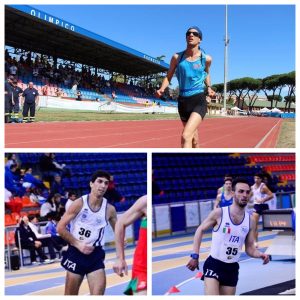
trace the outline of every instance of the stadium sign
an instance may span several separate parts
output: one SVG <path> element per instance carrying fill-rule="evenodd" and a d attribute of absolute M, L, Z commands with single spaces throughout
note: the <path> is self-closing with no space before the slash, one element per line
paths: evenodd
<path fill-rule="evenodd" d="M 148 60 L 157 64 L 160 64 L 160 61 L 157 59 L 151 57 L 145 54 L 144 55 L 144 59 Z"/>
<path fill-rule="evenodd" d="M 43 20 L 53 24 L 64 28 L 68 30 L 75 31 L 75 26 L 64 21 L 55 17 L 50 16 L 43 12 L 39 11 L 35 9 L 31 9 L 30 14 L 32 16 Z"/>

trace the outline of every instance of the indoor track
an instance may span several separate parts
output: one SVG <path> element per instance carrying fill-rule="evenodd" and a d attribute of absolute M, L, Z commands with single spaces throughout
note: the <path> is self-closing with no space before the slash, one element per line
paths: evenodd
<path fill-rule="evenodd" d="M 199 276 L 203 269 L 203 263 L 208 255 L 211 241 L 211 234 L 206 234 L 201 245 L 200 261 L 200 269 L 192 272 L 185 267 L 189 260 L 189 256 L 192 250 L 193 236 L 189 234 L 184 236 L 161 239 L 153 242 L 153 250 L 152 289 L 153 295 L 204 295 L 204 285 Z M 239 276 L 236 295 L 247 293 L 249 294 L 270 295 L 274 295 L 280 292 L 293 293 L 295 286 L 295 260 L 290 257 L 278 256 L 273 257 L 269 264 L 263 266 L 262 260 L 250 258 L 243 251 L 241 258 Z M 265 251 L 275 236 L 275 232 L 260 232 L 259 246 L 261 251 Z"/>

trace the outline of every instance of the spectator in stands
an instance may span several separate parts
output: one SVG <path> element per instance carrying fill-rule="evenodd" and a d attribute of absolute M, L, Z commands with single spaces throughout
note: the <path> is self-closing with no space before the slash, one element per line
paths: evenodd
<path fill-rule="evenodd" d="M 13 79 L 12 84 L 12 108 L 11 117 L 11 121 L 16 123 L 20 122 L 19 121 L 20 101 L 19 100 L 22 95 L 23 91 L 17 84 L 18 83 L 17 79 Z"/>
<path fill-rule="evenodd" d="M 111 98 L 113 102 L 117 97 L 117 96 L 114 90 L 113 90 L 111 94 Z"/>
<path fill-rule="evenodd" d="M 36 107 L 38 104 L 39 96 L 38 92 L 33 86 L 33 82 L 29 82 L 29 87 L 24 90 L 23 94 L 22 94 L 24 98 L 23 109 L 23 123 L 30 122 L 34 122 L 35 120 Z M 30 117 L 28 117 L 28 113 L 30 113 Z"/>
<path fill-rule="evenodd" d="M 55 173 L 54 180 L 51 185 L 50 190 L 50 191 L 52 194 L 56 194 L 65 195 L 65 188 L 62 182 L 62 179 L 60 175 Z"/>
<path fill-rule="evenodd" d="M 238 280 L 240 256 L 245 243 L 245 251 L 250 257 L 263 259 L 263 264 L 269 263 L 269 256 L 261 252 L 254 247 L 255 235 L 255 225 L 250 215 L 246 211 L 246 207 L 249 200 L 251 188 L 247 181 L 241 178 L 237 178 L 233 183 L 234 199 L 233 204 L 227 208 L 218 208 L 213 210 L 197 229 L 194 237 L 193 252 L 186 267 L 192 271 L 199 268 L 199 256 L 201 243 L 205 232 L 209 229 L 213 228 L 210 255 L 204 263 L 202 280 L 204 280 L 205 291 L 205 295 L 235 295 Z"/>
<path fill-rule="evenodd" d="M 62 248 L 65 247 L 67 245 L 66 241 L 61 238 L 57 232 L 57 225 L 61 218 L 60 215 L 53 212 L 47 215 L 48 221 L 48 222 L 45 229 L 46 234 L 51 236 L 51 239 L 55 249 L 59 251 L 65 250 Z"/>
<path fill-rule="evenodd" d="M 266 202 L 270 201 L 274 196 L 273 194 L 266 185 L 263 181 L 263 175 L 262 173 L 258 173 L 254 175 L 254 185 L 251 186 L 251 197 L 254 203 L 254 210 L 252 215 L 254 222 L 255 228 L 255 246 L 258 247 L 258 225 L 259 219 L 262 214 L 264 210 L 268 210 L 269 208 L 268 204 Z"/>
<path fill-rule="evenodd" d="M 22 186 L 20 180 L 17 175 L 13 174 L 17 171 L 17 166 L 16 164 L 12 164 L 9 168 L 7 166 L 5 169 L 5 188 L 10 191 L 13 195 L 19 196 L 23 196 L 25 192 L 25 190 Z"/>
<path fill-rule="evenodd" d="M 137 220 L 142 218 L 140 226 L 139 239 L 135 250 L 132 269 L 132 278 L 123 294 L 129 295 L 147 295 L 147 196 L 142 196 L 118 219 L 115 230 L 116 250 L 117 261 L 115 263 L 113 267 L 114 272 L 121 277 L 128 274 L 128 268 L 125 259 L 125 252 L 124 254 L 125 245 L 124 241 L 126 228 Z"/>
<path fill-rule="evenodd" d="M 58 213 L 59 204 L 60 204 L 61 195 L 59 194 L 50 194 L 46 202 L 42 204 L 40 211 L 40 216 L 43 221 L 47 220 L 47 215 L 52 212 Z"/>
<path fill-rule="evenodd" d="M 50 263 L 52 262 L 45 254 L 42 248 L 42 242 L 38 241 L 35 235 L 31 229 L 28 224 L 29 220 L 27 216 L 24 216 L 20 222 L 20 224 L 15 233 L 15 242 L 17 247 L 20 248 L 29 250 L 30 252 L 31 263 L 34 265 L 39 264 L 36 260 L 36 252 L 37 252 L 39 256 L 42 263 Z"/>
<path fill-rule="evenodd" d="M 49 252 L 51 262 L 53 262 L 56 258 L 56 254 L 54 249 L 54 245 L 51 236 L 51 234 L 44 234 L 40 233 L 40 229 L 38 225 L 38 219 L 36 215 L 29 215 L 28 218 L 29 222 L 28 225 L 34 234 L 38 242 L 39 240 L 42 244 L 42 247 L 47 247 Z"/>
<path fill-rule="evenodd" d="M 44 153 L 40 158 L 39 162 L 39 166 L 41 171 L 43 175 L 43 179 L 52 182 L 54 178 L 54 176 L 58 174 L 63 177 L 64 176 L 70 176 L 71 171 L 70 170 L 65 164 L 61 164 L 56 161 L 55 158 L 55 154 L 53 153 Z"/>
<path fill-rule="evenodd" d="M 45 84 L 42 88 L 42 95 L 44 96 L 48 96 L 49 92 L 49 88 L 47 84 Z"/>
<path fill-rule="evenodd" d="M 76 100 L 79 101 L 83 100 L 82 99 L 82 95 L 80 90 L 77 90 L 77 96 Z"/>
<path fill-rule="evenodd" d="M 66 203 L 65 204 L 65 211 L 67 211 L 73 202 L 77 199 L 77 195 L 74 191 L 70 191 L 68 194 L 68 199 Z"/>
<path fill-rule="evenodd" d="M 175 71 L 178 79 L 180 91 L 180 95 L 178 99 L 178 110 L 184 128 L 182 134 L 181 144 L 183 148 L 199 148 L 198 132 L 198 128 L 207 111 L 207 107 L 206 96 L 204 92 L 206 85 L 208 93 L 208 96 L 212 97 L 216 94 L 211 87 L 210 72 L 209 74 L 212 58 L 208 55 L 200 48 L 200 44 L 202 41 L 202 31 L 196 26 L 191 26 L 186 33 L 186 40 L 187 46 L 185 51 L 173 55 L 167 75 L 163 80 L 161 87 L 156 91 L 156 95 L 158 98 L 162 97 L 166 89 L 170 83 Z"/>
<path fill-rule="evenodd" d="M 16 153 L 8 153 L 7 156 L 7 161 L 5 165 L 5 167 L 11 168 L 9 167 L 13 164 L 17 165 L 18 168 L 20 166 L 20 162 Z"/>
<path fill-rule="evenodd" d="M 6 81 L 5 84 L 5 123 L 9 123 L 11 122 L 10 118 L 12 110 L 12 106 L 13 90 L 13 86 L 12 82 L 13 82 L 14 78 L 13 76 L 9 76 Z"/>
<path fill-rule="evenodd" d="M 223 184 L 224 190 L 224 191 L 218 194 L 214 204 L 214 209 L 218 208 L 219 207 L 224 207 L 232 205 L 233 201 L 233 196 L 234 194 L 232 190 L 232 179 L 227 178 L 229 179 L 224 180 L 224 186 Z"/>
<path fill-rule="evenodd" d="M 125 201 L 125 197 L 121 195 L 119 191 L 116 188 L 116 184 L 113 176 L 110 176 L 110 179 L 108 187 L 106 192 L 104 195 L 104 196 L 108 201 L 112 205 L 119 202 L 123 202 Z"/>
<path fill-rule="evenodd" d="M 24 169 L 23 185 L 24 186 L 27 188 L 33 189 L 37 188 L 44 189 L 46 188 L 42 180 L 37 179 L 36 177 L 32 175 L 33 170 L 32 169 L 30 166 L 26 166 Z"/>
<path fill-rule="evenodd" d="M 16 65 L 14 64 L 12 64 L 9 68 L 9 75 L 15 76 L 14 77 L 18 75 L 17 72 L 18 74 L 18 69 Z"/>

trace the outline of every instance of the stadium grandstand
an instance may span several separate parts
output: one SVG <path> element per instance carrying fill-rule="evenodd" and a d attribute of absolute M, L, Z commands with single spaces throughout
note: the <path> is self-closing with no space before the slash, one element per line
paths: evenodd
<path fill-rule="evenodd" d="M 109 39 L 86 30 L 61 19 L 26 5 L 5 5 L 5 74 L 17 77 L 19 87 L 23 89 L 27 88 L 29 82 L 33 82 L 41 97 L 40 106 L 60 108 L 55 100 L 60 99 L 61 107 L 72 108 L 76 105 L 85 110 L 99 110 L 99 105 L 90 105 L 90 102 L 99 102 L 103 104 L 113 101 L 116 105 L 117 111 L 128 112 L 131 107 L 135 108 L 134 112 L 139 112 L 138 108 L 144 108 L 157 105 L 159 112 L 167 112 L 160 107 L 169 107 L 170 111 L 175 112 L 176 103 L 167 95 L 162 100 L 154 97 L 156 79 L 161 78 L 163 73 L 167 71 L 168 65 L 163 61 Z M 67 100 L 88 100 L 83 103 L 75 104 Z M 77 96 L 80 90 L 81 98 Z"/>
<path fill-rule="evenodd" d="M 262 174 L 265 183 L 274 196 L 268 203 L 269 209 L 259 223 L 258 248 L 271 256 L 271 263 L 263 267 L 261 261 L 251 258 L 243 251 L 241 258 L 237 294 L 266 295 L 273 295 L 281 293 L 290 294 L 295 294 L 295 221 L 294 217 L 295 201 L 295 153 L 203 153 L 199 154 L 191 153 L 153 153 L 152 161 L 153 171 L 153 182 L 152 186 L 153 200 L 153 242 L 152 246 L 153 264 L 152 268 L 153 274 L 152 284 L 154 295 L 199 295 L 204 293 L 204 285 L 201 281 L 203 263 L 209 254 L 211 245 L 211 231 L 206 232 L 202 240 L 200 249 L 199 272 L 196 274 L 187 269 L 186 265 L 193 250 L 193 236 L 196 229 L 213 209 L 217 196 L 219 188 L 223 186 L 225 177 L 231 176 L 233 180 L 237 177 L 245 178 L 253 186 L 255 174 Z M 251 213 L 253 204 L 252 197 L 248 209 Z M 279 216 L 286 213 L 288 217 L 283 219 Z M 261 280 L 257 281 L 257 272 L 259 272 Z M 274 218 L 269 220 L 271 213 Z M 174 272 L 179 275 L 174 277 Z"/>
<path fill-rule="evenodd" d="M 5 182 L 6 193 L 5 212 L 5 239 L 6 267 L 9 271 L 15 267 L 10 258 L 14 252 L 20 257 L 21 266 L 30 266 L 31 263 L 28 250 L 16 248 L 16 239 L 15 232 L 22 217 L 33 215 L 38 216 L 40 221 L 39 225 L 42 232 L 45 228 L 47 215 L 43 217 L 41 208 L 54 195 L 60 194 L 60 201 L 56 202 L 56 212 L 61 216 L 64 212 L 64 207 L 70 193 L 77 195 L 79 197 L 90 192 L 89 184 L 91 175 L 96 171 L 100 169 L 107 171 L 113 176 L 111 183 L 105 196 L 111 204 L 115 206 L 118 214 L 120 214 L 129 208 L 138 198 L 147 193 L 147 163 L 146 154 L 142 153 L 54 153 L 17 153 L 19 154 L 6 153 Z M 137 222 L 128 230 L 127 235 L 129 245 L 134 243 L 138 236 L 138 230 L 139 222 Z M 112 230 L 106 230 L 105 247 L 114 251 L 114 238 Z M 55 173 L 47 172 L 43 166 L 43 162 L 51 156 L 52 161 L 56 167 Z M 59 252 L 56 257 L 59 258 Z M 35 179 L 28 179 L 34 177 Z M 47 248 L 45 252 L 47 255 Z"/>

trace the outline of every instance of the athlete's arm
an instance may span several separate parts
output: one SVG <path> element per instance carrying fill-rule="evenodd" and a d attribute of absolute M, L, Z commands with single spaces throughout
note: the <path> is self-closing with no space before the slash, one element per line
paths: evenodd
<path fill-rule="evenodd" d="M 261 258 L 263 260 L 263 264 L 267 264 L 269 261 L 269 255 L 263 253 L 258 250 L 255 246 L 255 225 L 253 220 L 251 218 L 250 230 L 246 238 L 245 243 L 245 250 L 247 254 L 251 257 L 257 258 Z"/>
<path fill-rule="evenodd" d="M 217 196 L 215 201 L 214 204 L 214 209 L 218 208 L 219 206 L 219 204 L 221 200 L 221 194 L 217 194 L 219 195 Z"/>
<path fill-rule="evenodd" d="M 80 251 L 85 254 L 89 254 L 94 250 L 94 246 L 88 245 L 76 239 L 66 228 L 67 225 L 77 216 L 81 209 L 83 205 L 83 202 L 81 197 L 73 202 L 69 208 L 62 217 L 57 226 L 57 231 L 61 237 L 65 240 L 71 245 L 75 247 Z"/>
<path fill-rule="evenodd" d="M 261 203 L 264 203 L 272 199 L 274 196 L 273 194 L 268 187 L 264 184 L 261 190 L 263 193 L 267 195 L 265 198 L 261 199 Z"/>
<path fill-rule="evenodd" d="M 193 253 L 198 254 L 199 254 L 200 250 L 200 247 L 204 232 L 209 229 L 217 225 L 221 217 L 222 212 L 221 208 L 216 208 L 218 209 L 213 210 L 197 229 L 195 234 L 194 236 L 193 249 Z M 192 271 L 199 267 L 198 266 L 199 261 L 195 259 L 191 258 L 187 265 L 187 267 Z"/>
<path fill-rule="evenodd" d="M 147 205 L 147 196 L 143 196 L 137 200 L 118 220 L 115 229 L 115 236 L 116 250 L 117 260 L 113 266 L 114 272 L 118 274 L 119 276 L 123 276 L 123 270 L 127 276 L 127 265 L 125 259 L 124 247 L 125 231 L 127 226 L 128 226 L 138 219 L 146 215 Z"/>
<path fill-rule="evenodd" d="M 163 94 L 165 90 L 169 85 L 174 74 L 177 66 L 178 54 L 174 54 L 171 60 L 169 69 L 166 76 L 163 80 L 162 84 L 159 90 L 156 91 L 156 95 L 157 97 L 161 97 Z"/>
<path fill-rule="evenodd" d="M 108 204 L 107 207 L 108 216 L 108 220 L 113 230 L 114 231 L 115 231 L 115 227 L 117 220 L 117 215 L 116 210 L 114 206 L 110 204 Z"/>
<path fill-rule="evenodd" d="M 205 80 L 205 83 L 208 89 L 208 96 L 211 97 L 215 96 L 215 92 L 211 87 L 210 69 L 210 68 L 212 61 L 212 57 L 208 55 L 206 57 L 206 61 L 205 70 L 207 74 L 207 76 Z"/>

